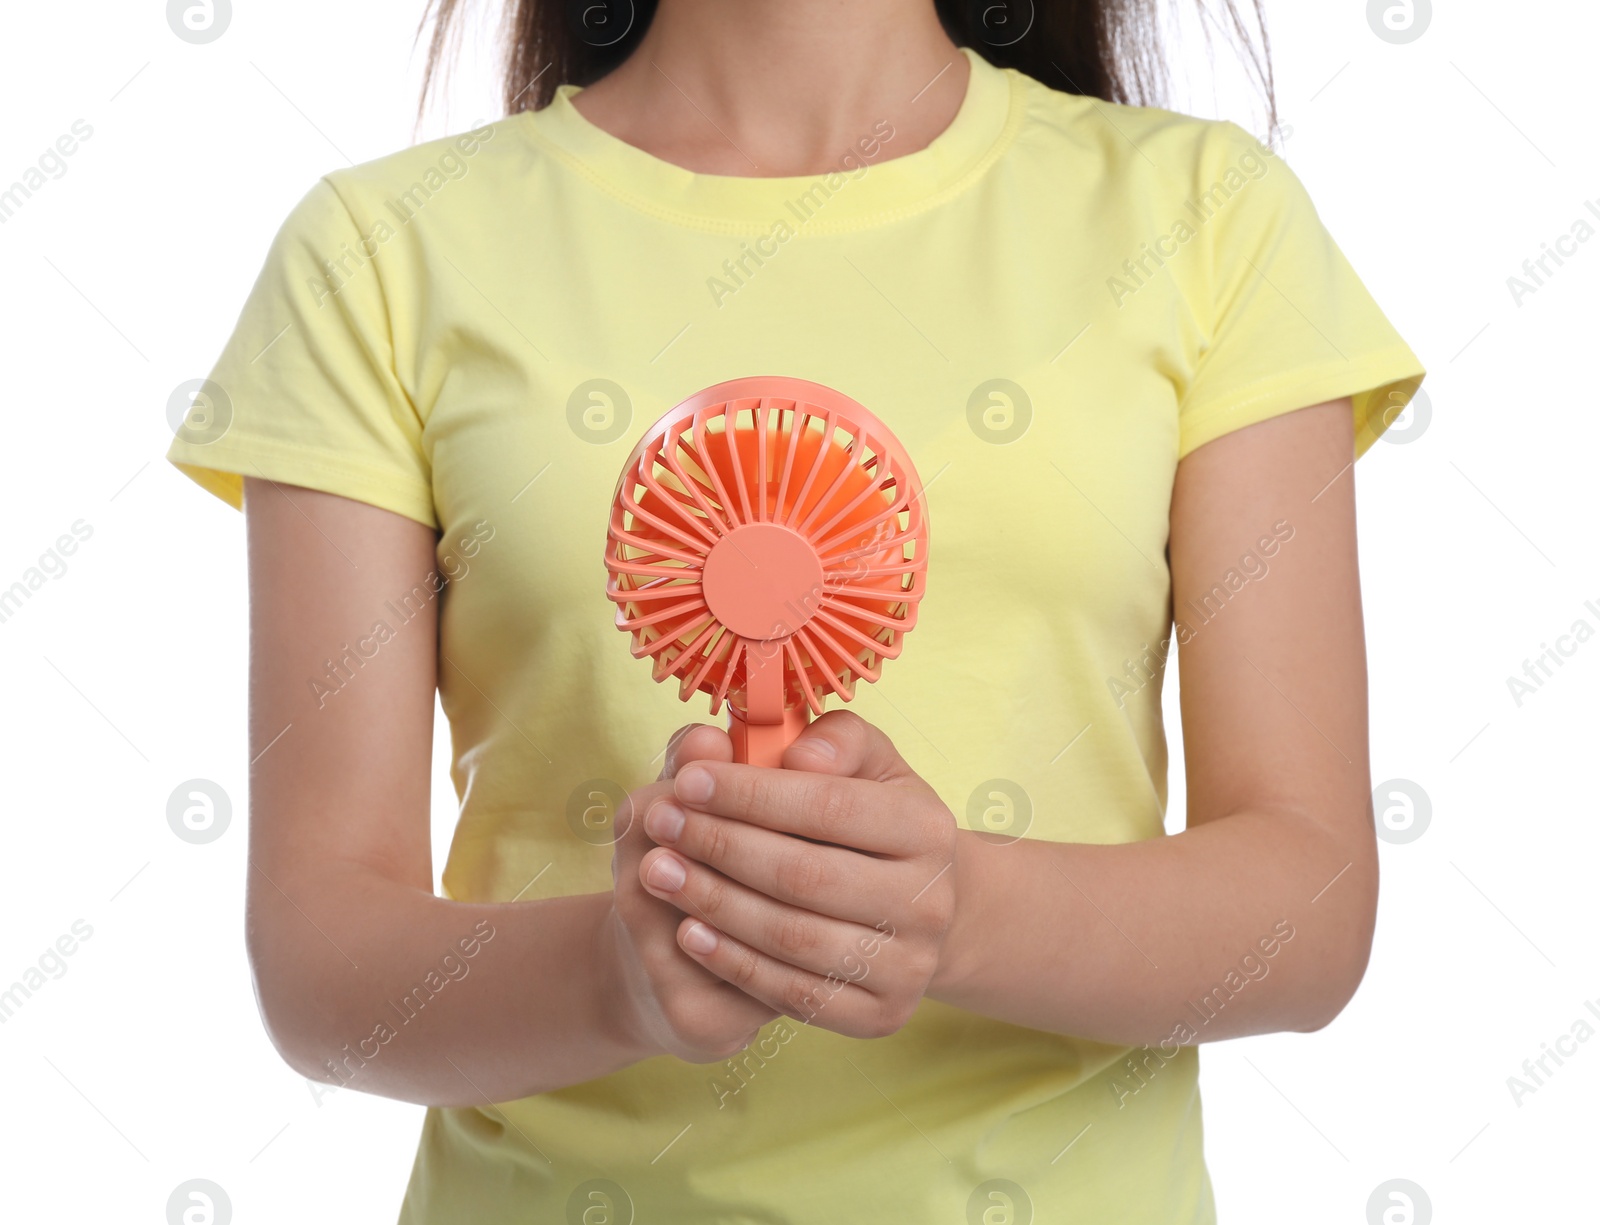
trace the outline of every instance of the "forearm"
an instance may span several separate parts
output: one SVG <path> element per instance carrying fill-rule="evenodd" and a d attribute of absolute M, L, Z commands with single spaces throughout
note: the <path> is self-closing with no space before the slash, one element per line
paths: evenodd
<path fill-rule="evenodd" d="M 609 892 L 526 902 L 480 904 L 451 901 L 395 881 L 360 865 L 341 863 L 275 882 L 253 869 L 250 882 L 249 941 L 258 997 L 270 1035 L 288 1063 L 308 1078 L 425 1105 L 481 1106 L 567 1086 L 613 1072 L 645 1056 L 614 1015 L 609 938 Z"/>
<path fill-rule="evenodd" d="M 1326 1023 L 1346 1004 L 1364 972 L 1372 934 L 1377 880 L 1376 850 L 1371 841 L 1337 840 L 1301 816 L 1243 811 L 1168 837 L 1117 845 L 1066 844 L 1024 839 L 1007 845 L 964 831 L 957 840 L 958 908 L 929 997 L 1017 1025 L 1121 1044 L 1155 1044 L 1180 1033 L 1179 1041 L 1206 1041 L 1281 1030 L 1312 1030 Z"/>

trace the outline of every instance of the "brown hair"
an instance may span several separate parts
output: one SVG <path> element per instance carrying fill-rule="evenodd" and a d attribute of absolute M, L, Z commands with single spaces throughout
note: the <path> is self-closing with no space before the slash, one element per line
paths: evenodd
<path fill-rule="evenodd" d="M 1056 89 L 1117 103 L 1162 105 L 1167 78 L 1160 33 L 1160 0 L 935 0 L 936 13 L 953 42 L 970 47 L 996 67 L 1012 67 Z M 505 0 L 502 95 L 508 113 L 544 108 L 562 83 L 591 84 L 629 57 L 654 17 L 657 0 Z M 467 0 L 429 0 L 417 37 L 432 22 L 420 107 L 424 109 L 460 33 Z M 1261 0 L 1250 0 L 1261 43 L 1259 53 L 1234 0 L 1222 0 L 1223 23 L 1245 49 L 1250 69 L 1265 95 L 1270 129 L 1278 126 L 1272 72 Z M 1197 0 L 1202 23 L 1213 21 L 1205 0 Z"/>

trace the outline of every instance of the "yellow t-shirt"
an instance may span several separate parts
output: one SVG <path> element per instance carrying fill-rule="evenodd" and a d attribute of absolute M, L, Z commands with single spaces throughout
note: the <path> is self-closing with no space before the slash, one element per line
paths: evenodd
<path fill-rule="evenodd" d="M 918 625 L 876 686 L 860 686 L 853 708 L 883 729 L 965 824 L 1044 840 L 1111 843 L 1162 836 L 1168 778 L 1159 679 L 1132 680 L 1170 634 L 1169 503 L 1177 461 L 1199 444 L 1276 414 L 1350 394 L 1363 453 L 1411 397 L 1424 372 L 1331 239 L 1294 172 L 1236 125 L 1062 94 L 967 51 L 971 86 L 954 122 L 926 148 L 899 157 L 891 124 L 864 133 L 839 173 L 790 179 L 694 175 L 624 143 L 582 118 L 564 85 L 550 107 L 327 175 L 284 222 L 227 347 L 167 456 L 207 489 L 238 507 L 241 474 L 261 475 L 366 501 L 438 528 L 441 568 L 462 576 L 442 593 L 440 695 L 451 726 L 460 814 L 443 886 L 457 900 L 530 899 L 611 888 L 606 806 L 655 775 L 668 733 L 707 712 L 703 695 L 686 708 L 617 633 L 601 566 L 609 506 L 622 461 L 648 425 L 695 390 L 738 376 L 783 373 L 833 386 L 867 406 L 902 439 L 927 486 L 931 564 Z M 605 1078 L 489 1109 L 429 1109 L 402 1222 L 586 1221 L 813 1224 L 977 1220 L 1183 1223 L 1213 1221 L 1193 1046 L 1169 1058 L 1012 1026 L 926 1000 L 902 1032 L 869 1042 L 778 1019 L 740 1059 L 709 1068 L 657 1057 Z"/>

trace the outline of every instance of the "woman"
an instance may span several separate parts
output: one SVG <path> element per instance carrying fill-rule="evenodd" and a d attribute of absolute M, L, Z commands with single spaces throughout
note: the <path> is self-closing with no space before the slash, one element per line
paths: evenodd
<path fill-rule="evenodd" d="M 927 0 L 664 0 L 634 17 L 523 2 L 512 25 L 506 119 L 326 176 L 285 221 L 208 389 L 168 457 L 247 515 L 252 604 L 249 946 L 263 1018 L 282 1056 L 303 1075 L 429 1106 L 402 1222 L 1212 1221 L 1216 1215 L 1202 1153 L 1197 1044 L 1225 1037 L 1323 1027 L 1351 998 L 1367 962 L 1377 897 L 1351 467 L 1410 398 L 1424 372 L 1337 249 L 1292 170 L 1238 126 L 1124 102 L 1149 46 L 1124 5 L 1045 8 L 1024 33 Z M 626 452 L 654 418 L 701 388 L 750 373 L 805 377 L 853 396 L 894 429 L 926 481 L 932 560 L 917 629 L 881 683 L 815 721 L 775 770 L 735 765 L 726 732 L 705 724 L 669 738 L 684 710 L 617 636 L 600 561 L 611 494 Z M 460 817 L 436 897 L 429 846 L 429 768 L 435 687 L 450 722 Z M 1174 638 L 1182 665 L 1188 828 L 1167 837 L 1162 681 Z"/>

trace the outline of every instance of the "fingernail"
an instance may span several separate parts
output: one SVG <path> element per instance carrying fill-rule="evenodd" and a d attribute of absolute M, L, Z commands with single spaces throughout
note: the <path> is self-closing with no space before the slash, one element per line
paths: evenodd
<path fill-rule="evenodd" d="M 675 843 L 681 835 L 685 822 L 685 815 L 682 810 L 669 802 L 661 801 L 652 806 L 646 814 L 645 823 L 646 832 L 658 843 Z"/>
<path fill-rule="evenodd" d="M 681 888 L 686 878 L 684 866 L 674 855 L 663 855 L 653 862 L 648 872 L 650 883 L 663 891 L 676 891 Z"/>
<path fill-rule="evenodd" d="M 835 760 L 837 756 L 836 746 L 828 738 L 819 735 L 805 740 L 805 748 L 826 760 Z"/>
<path fill-rule="evenodd" d="M 705 924 L 696 922 L 686 930 L 682 938 L 684 946 L 690 951 L 704 955 L 713 952 L 717 946 L 717 935 Z"/>
<path fill-rule="evenodd" d="M 702 766 L 690 765 L 679 773 L 675 781 L 675 792 L 678 798 L 692 804 L 703 803 L 711 798 L 714 788 L 712 776 Z"/>

